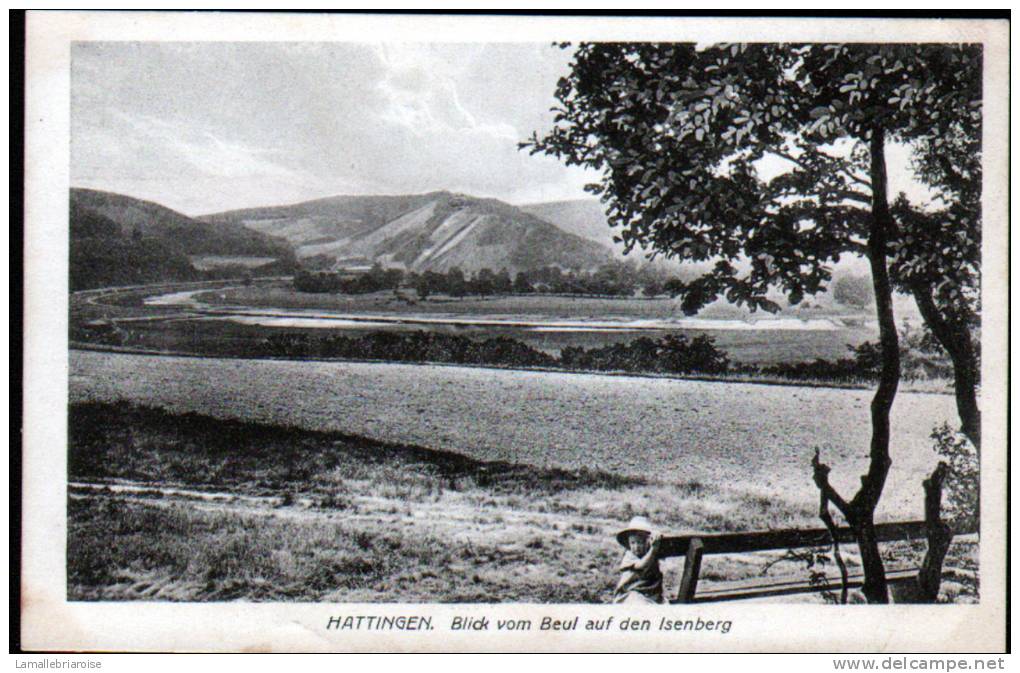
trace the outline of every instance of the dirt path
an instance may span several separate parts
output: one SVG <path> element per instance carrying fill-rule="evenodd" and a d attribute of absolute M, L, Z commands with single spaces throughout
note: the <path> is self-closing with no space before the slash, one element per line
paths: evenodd
<path fill-rule="evenodd" d="M 445 492 L 434 501 L 409 501 L 402 498 L 361 495 L 349 496 L 354 511 L 344 511 L 343 517 L 346 522 L 363 522 L 375 525 L 421 522 L 437 534 L 489 542 L 504 538 L 517 541 L 522 528 L 532 531 L 543 529 L 585 531 L 604 538 L 603 531 L 612 531 L 619 523 L 612 519 L 559 511 L 555 513 L 491 506 L 493 517 L 478 516 L 486 508 L 470 495 L 456 492 Z M 203 510 L 228 512 L 238 514 L 258 514 L 305 521 L 335 518 L 338 510 L 322 503 L 322 499 L 308 496 L 253 495 L 240 492 L 195 489 L 178 486 L 160 485 L 124 480 L 105 482 L 68 482 L 69 497 L 114 497 L 159 506 L 186 504 Z M 358 482 L 350 481 L 348 485 L 361 486 Z"/>
<path fill-rule="evenodd" d="M 443 540 L 443 544 L 472 550 L 471 556 L 431 569 L 442 576 L 490 575 L 509 586 L 564 578 L 597 584 L 611 582 L 620 551 L 612 537 L 619 524 L 616 520 L 568 511 L 543 511 L 511 501 L 480 500 L 478 494 L 447 491 L 432 500 L 413 500 L 358 494 L 360 483 L 349 482 L 353 494 L 342 509 L 324 505 L 319 498 L 304 496 L 257 495 L 226 490 L 212 490 L 121 480 L 97 482 L 72 481 L 67 487 L 70 499 L 99 501 L 111 499 L 166 511 L 178 509 L 240 517 L 266 517 L 282 522 L 306 525 L 342 523 L 345 529 L 410 541 L 423 538 Z M 105 599 L 201 600 L 203 585 L 160 571 L 136 572 L 124 567 L 117 572 L 118 581 L 103 588 Z M 715 559 L 704 575 L 706 587 L 721 578 L 757 577 L 765 561 L 777 554 L 758 554 Z M 668 592 L 675 592 L 682 570 L 682 559 L 672 558 L 661 561 Z M 338 595 L 338 600 L 394 600 L 368 592 L 364 596 Z M 800 568 L 790 567 L 785 572 L 798 572 Z"/>

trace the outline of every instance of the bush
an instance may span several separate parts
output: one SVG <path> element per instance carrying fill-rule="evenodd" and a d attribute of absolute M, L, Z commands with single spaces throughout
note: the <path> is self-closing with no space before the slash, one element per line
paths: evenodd
<path fill-rule="evenodd" d="M 729 360 L 725 352 L 716 347 L 711 337 L 699 336 L 690 341 L 685 335 L 669 334 L 657 340 L 646 337 L 641 337 L 627 344 L 616 344 L 588 349 L 580 347 L 570 347 L 562 349 L 559 363 L 563 368 L 605 371 L 621 371 L 683 374 L 694 373 L 723 373 L 729 370 Z"/>
<path fill-rule="evenodd" d="M 948 354 L 925 326 L 918 329 L 911 328 L 908 324 L 900 333 L 901 365 L 903 379 L 911 380 L 938 378 L 953 379 L 953 366 Z"/>
<path fill-rule="evenodd" d="M 880 373 L 881 363 L 879 346 L 872 342 L 866 342 L 858 346 L 847 345 L 853 356 L 833 361 L 818 358 L 812 362 L 782 363 L 761 368 L 761 374 L 796 380 L 818 380 L 848 382 L 877 380 Z"/>
<path fill-rule="evenodd" d="M 834 298 L 838 303 L 857 308 L 864 308 L 874 303 L 874 290 L 870 277 L 865 275 L 859 276 L 846 275 L 837 279 L 834 284 Z"/>
<path fill-rule="evenodd" d="M 848 345 L 851 356 L 833 361 L 820 359 L 810 362 L 782 363 L 762 368 L 759 373 L 795 380 L 856 381 L 878 381 L 881 369 L 881 351 L 879 343 L 867 341 L 857 346 Z M 905 326 L 899 335 L 901 360 L 901 375 L 904 380 L 952 379 L 953 375 L 953 366 L 948 356 L 928 330 Z"/>
<path fill-rule="evenodd" d="M 337 335 L 315 337 L 305 334 L 275 334 L 263 340 L 251 355 L 281 357 L 321 357 L 416 362 L 499 365 L 517 367 L 558 367 L 577 370 L 616 371 L 679 374 L 700 373 L 724 373 L 729 371 L 730 363 L 726 353 L 716 347 L 712 338 L 704 336 L 689 339 L 683 335 L 668 335 L 657 340 L 642 336 L 629 343 L 586 349 L 579 347 L 564 347 L 558 359 L 511 337 L 501 336 L 478 341 L 462 336 L 423 331 L 405 333 L 375 332 L 356 337 Z"/>
<path fill-rule="evenodd" d="M 421 331 L 407 333 L 375 332 L 356 337 L 337 335 L 314 338 L 306 334 L 276 334 L 262 341 L 258 355 L 297 357 L 319 357 L 418 362 L 434 362 L 468 364 L 488 364 L 518 366 L 556 366 L 556 358 L 509 337 L 499 337 L 478 341 L 463 336 Z"/>
<path fill-rule="evenodd" d="M 944 423 L 932 430 L 931 437 L 934 443 L 933 448 L 940 458 L 949 464 L 950 473 L 945 486 L 946 500 L 943 509 L 943 517 L 957 530 L 977 530 L 980 522 L 980 464 L 976 449 L 962 433 Z"/>

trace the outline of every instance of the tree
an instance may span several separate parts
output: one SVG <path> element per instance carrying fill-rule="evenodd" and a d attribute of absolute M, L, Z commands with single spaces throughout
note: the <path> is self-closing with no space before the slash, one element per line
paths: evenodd
<path fill-rule="evenodd" d="M 558 82 L 556 125 L 541 138 L 536 134 L 522 147 L 601 171 L 601 180 L 588 189 L 602 198 L 628 252 L 639 243 L 669 257 L 714 264 L 711 271 L 679 287 L 683 311 L 691 315 L 722 294 L 731 302 L 771 311 L 780 308 L 766 296 L 769 288 L 781 288 L 793 305 L 822 290 L 831 277 L 830 265 L 849 253 L 864 256 L 869 261 L 880 335 L 881 373 L 871 406 L 872 433 L 868 469 L 853 497 L 846 499 L 828 483 L 828 467 L 816 460 L 814 474 L 826 510 L 832 502 L 855 532 L 865 573 L 864 594 L 870 602 L 888 602 L 888 588 L 875 537 L 874 516 L 889 470 L 889 414 L 900 380 L 899 346 L 892 305 L 893 283 L 907 282 L 899 267 L 919 261 L 901 241 L 897 220 L 890 207 L 885 159 L 887 142 L 907 143 L 922 155 L 944 134 L 949 145 L 972 148 L 962 136 L 975 108 L 980 116 L 981 47 L 970 45 L 848 45 L 726 44 L 700 48 L 692 44 L 590 43 L 577 46 L 568 75 Z M 948 183 L 951 171 L 931 156 L 922 166 L 930 184 Z M 890 261 L 899 266 L 895 279 L 890 275 Z"/>
<path fill-rule="evenodd" d="M 508 294 L 512 292 L 513 288 L 513 281 L 508 270 L 504 267 L 494 276 L 494 289 L 497 294 Z"/>
<path fill-rule="evenodd" d="M 953 364 L 954 392 L 962 431 L 980 453 L 981 414 L 977 401 L 977 388 L 980 382 L 980 341 L 976 337 L 980 324 L 980 178 L 971 178 L 958 184 L 973 183 L 958 188 L 957 196 L 949 207 L 935 212 L 925 212 L 910 206 L 904 199 L 898 199 L 892 208 L 902 233 L 895 245 L 891 269 L 898 288 L 913 296 L 930 331 L 949 356 Z M 973 174 L 981 175 L 979 162 Z"/>
<path fill-rule="evenodd" d="M 435 290 L 435 285 L 434 278 L 430 272 L 426 272 L 419 275 L 414 280 L 415 289 L 419 299 L 426 300 Z"/>
<path fill-rule="evenodd" d="M 864 308 L 874 303 L 874 295 L 870 280 L 867 276 L 845 275 L 838 277 L 833 286 L 833 296 L 836 301 L 842 304 L 858 308 Z"/>
<path fill-rule="evenodd" d="M 525 294 L 532 293 L 534 289 L 527 274 L 523 271 L 519 271 L 516 275 L 513 282 L 513 292 L 519 294 Z"/>
<path fill-rule="evenodd" d="M 446 280 L 447 290 L 450 295 L 454 297 L 464 297 L 467 293 L 467 282 L 464 273 L 460 267 L 454 266 L 449 269 L 446 274 Z"/>
<path fill-rule="evenodd" d="M 472 284 L 475 293 L 484 296 L 492 295 L 495 291 L 496 287 L 496 275 L 487 267 L 479 270 L 474 279 Z"/>
<path fill-rule="evenodd" d="M 645 283 L 642 288 L 642 293 L 644 296 L 649 298 L 661 295 L 665 291 L 663 284 L 659 281 L 654 279 L 646 282 Z"/>

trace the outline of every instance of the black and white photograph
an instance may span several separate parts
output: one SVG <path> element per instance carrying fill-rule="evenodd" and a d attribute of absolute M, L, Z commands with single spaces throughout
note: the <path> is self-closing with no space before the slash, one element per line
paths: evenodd
<path fill-rule="evenodd" d="M 908 604 L 939 605 L 923 622 L 947 624 L 891 636 L 889 642 L 919 643 L 988 615 L 986 638 L 928 643 L 931 648 L 1004 648 L 1006 460 L 1006 81 L 987 85 L 1008 70 L 1007 22 L 882 22 L 883 31 L 846 19 L 754 32 L 652 23 L 646 35 L 606 30 L 527 30 L 542 18 L 488 20 L 407 18 L 395 32 L 380 15 L 354 31 L 335 15 L 309 38 L 277 16 L 200 14 L 158 38 L 143 36 L 175 16 L 122 17 L 127 31 L 69 29 L 62 77 L 39 76 L 65 99 L 63 176 L 33 175 L 29 148 L 26 230 L 29 272 L 36 254 L 65 273 L 36 290 L 55 300 L 48 356 L 67 383 L 26 402 L 26 425 L 67 438 L 37 454 L 26 431 L 25 464 L 56 496 L 38 514 L 60 523 L 25 533 L 57 571 L 43 593 L 73 610 L 166 611 L 328 605 L 310 617 L 324 643 L 295 649 L 358 649 L 329 637 L 406 630 L 506 633 L 507 650 L 557 631 L 566 650 L 635 629 L 631 650 L 704 648 L 757 650 L 835 647 L 883 648 L 854 632 L 785 638 L 779 625 L 757 644 L 740 620 L 756 610 L 834 624 L 851 608 L 883 621 Z M 48 237 L 33 249 L 33 194 L 47 193 Z M 117 15 L 31 15 L 29 32 L 59 18 L 117 19 Z M 94 623 L 96 642 L 133 647 Z M 248 40 L 225 25 L 254 23 Z"/>

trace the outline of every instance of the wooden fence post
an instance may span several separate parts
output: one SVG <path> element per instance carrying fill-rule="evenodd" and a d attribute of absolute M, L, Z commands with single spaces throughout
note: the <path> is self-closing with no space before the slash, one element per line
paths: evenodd
<path fill-rule="evenodd" d="M 685 561 L 683 573 L 677 597 L 676 603 L 688 603 L 693 602 L 697 586 L 704 545 L 699 537 L 690 539 Z"/>

